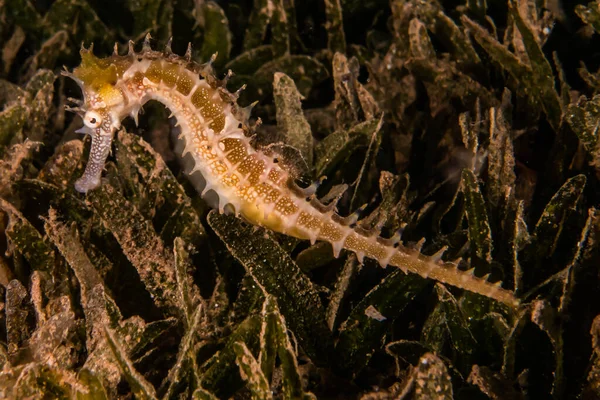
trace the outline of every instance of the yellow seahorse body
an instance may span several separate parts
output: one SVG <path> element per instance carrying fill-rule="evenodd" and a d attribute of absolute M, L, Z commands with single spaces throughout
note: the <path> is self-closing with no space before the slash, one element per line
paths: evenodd
<path fill-rule="evenodd" d="M 131 42 L 129 53 L 123 57 L 117 54 L 101 59 L 94 56 L 91 49 L 81 49 L 82 63 L 72 73 L 64 72 L 80 85 L 85 99 L 77 107 L 70 109 L 82 115 L 84 126 L 80 131 L 92 136 L 90 157 L 83 176 L 76 183 L 76 189 L 84 193 L 99 186 L 101 175 L 114 132 L 120 127 L 121 120 L 129 116 L 137 120 L 137 115 L 143 104 L 150 100 L 157 100 L 170 109 L 181 130 L 174 149 L 182 156 L 184 167 L 194 185 L 208 203 L 222 212 L 231 212 L 254 224 L 263 226 L 272 230 L 314 242 L 320 240 L 330 242 L 336 257 L 343 248 L 355 252 L 361 262 L 364 257 L 375 259 L 383 266 L 392 265 L 413 273 L 489 297 L 515 307 L 519 303 L 513 293 L 473 275 L 471 271 L 459 271 L 455 264 L 440 261 L 441 253 L 435 256 L 423 256 L 419 251 L 398 246 L 385 239 L 358 231 L 345 223 L 343 218 L 314 201 L 307 201 L 307 194 L 292 184 L 290 175 L 274 158 L 254 149 L 245 133 L 245 114 L 236 104 L 237 95 L 228 92 L 215 79 L 209 64 L 202 66 L 191 62 L 190 50 L 184 58 L 173 54 L 168 44 L 165 52 L 153 51 L 146 39 L 142 52 L 136 53 Z"/>

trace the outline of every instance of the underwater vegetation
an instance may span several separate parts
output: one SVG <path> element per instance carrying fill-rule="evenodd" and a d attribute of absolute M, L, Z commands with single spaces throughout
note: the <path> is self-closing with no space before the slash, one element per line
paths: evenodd
<path fill-rule="evenodd" d="M 195 398 L 527 399 L 562 398 L 600 399 L 600 142 L 600 1 L 516 0 L 421 1 L 417 0 L 122 0 L 0 0 L 0 398 Z M 183 55 L 191 42 L 191 57 L 200 65 L 218 53 L 212 67 L 232 93 L 246 85 L 236 102 L 243 107 L 254 105 L 250 119 L 254 146 L 275 152 L 304 186 L 326 175 L 316 194 L 325 203 L 336 201 L 340 215 L 349 215 L 365 204 L 359 225 L 388 237 L 401 230 L 403 244 L 432 256 L 447 246 L 443 258 L 515 293 L 521 304 L 512 306 L 365 259 L 344 251 L 335 259 L 330 243 L 301 241 L 211 210 L 186 179 L 168 140 L 176 127 L 162 104 L 147 103 L 137 125 L 128 119 L 116 135 L 100 187 L 84 195 L 73 188 L 86 166 L 91 141 L 77 132 L 82 118 L 66 110 L 71 98 L 82 98 L 78 86 L 60 72 L 81 64 L 80 46 L 94 44 L 95 55 L 126 54 L 130 39 L 139 51 L 148 32 L 154 49 L 163 49 L 171 37 L 173 52 Z"/>

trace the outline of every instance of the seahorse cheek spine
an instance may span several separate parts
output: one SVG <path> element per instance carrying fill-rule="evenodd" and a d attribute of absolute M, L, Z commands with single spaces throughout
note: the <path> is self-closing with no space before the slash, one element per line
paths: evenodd
<path fill-rule="evenodd" d="M 84 193 L 100 185 L 100 178 L 115 130 L 120 127 L 120 121 L 131 115 L 136 121 L 139 110 L 148 100 L 157 100 L 171 110 L 181 132 L 176 143 L 176 149 L 184 160 L 183 165 L 192 183 L 209 204 L 221 212 L 232 212 L 252 223 L 286 234 L 311 241 L 322 240 L 331 243 L 336 257 L 342 249 L 353 251 L 361 262 L 364 257 L 375 259 L 383 266 L 390 265 L 501 301 L 512 306 L 518 305 L 518 301 L 511 292 L 456 268 L 455 264 L 440 262 L 441 255 L 429 257 L 401 246 L 395 247 L 386 239 L 360 232 L 345 224 L 344 219 L 322 205 L 309 202 L 301 189 L 290 187 L 290 175 L 275 162 L 273 158 L 253 149 L 247 136 L 235 102 L 235 96 L 218 86 L 212 72 L 191 62 L 187 53 L 185 59 L 171 53 L 169 46 L 166 53 L 151 50 L 146 41 L 142 53 L 135 53 L 131 44 L 128 56 L 115 55 L 104 59 L 96 58 L 90 50 L 82 49 L 82 65 L 66 75 L 72 77 L 82 88 L 84 100 L 74 111 L 81 115 L 85 125 L 82 132 L 92 135 L 90 156 L 84 175 L 76 184 L 76 189 Z"/>

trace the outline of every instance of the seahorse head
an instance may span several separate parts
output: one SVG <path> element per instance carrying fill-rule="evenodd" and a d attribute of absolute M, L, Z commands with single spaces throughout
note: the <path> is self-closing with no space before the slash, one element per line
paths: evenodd
<path fill-rule="evenodd" d="M 82 63 L 71 72 L 63 73 L 78 83 L 83 93 L 86 108 L 91 110 L 96 109 L 109 108 L 123 104 L 123 95 L 120 89 L 116 85 L 123 74 L 131 65 L 132 61 L 131 57 L 114 54 L 112 56 L 104 58 L 98 58 L 93 53 L 93 44 L 87 49 L 82 46 L 80 52 Z"/>
<path fill-rule="evenodd" d="M 101 175 L 105 160 L 108 155 L 113 135 L 116 129 L 120 127 L 120 117 L 126 102 L 123 93 L 117 85 L 123 74 L 132 63 L 131 57 L 114 55 L 106 58 L 99 58 L 93 55 L 93 44 L 89 49 L 81 48 L 80 52 L 82 61 L 80 65 L 71 72 L 66 71 L 62 73 L 74 80 L 81 88 L 83 95 L 83 101 L 74 100 L 79 107 L 68 107 L 68 109 L 80 115 L 84 125 L 77 132 L 90 135 L 92 139 L 92 146 L 90 150 L 90 157 L 83 176 L 76 182 L 75 186 L 78 191 L 84 193 L 99 186 Z"/>

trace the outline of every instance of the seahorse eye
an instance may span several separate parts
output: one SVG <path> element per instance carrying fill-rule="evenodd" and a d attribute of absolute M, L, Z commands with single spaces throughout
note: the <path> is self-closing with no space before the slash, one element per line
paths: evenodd
<path fill-rule="evenodd" d="M 90 128 L 96 128 L 100 126 L 102 122 L 102 117 L 96 112 L 92 111 L 88 111 L 85 115 L 83 119 L 85 125 Z"/>

